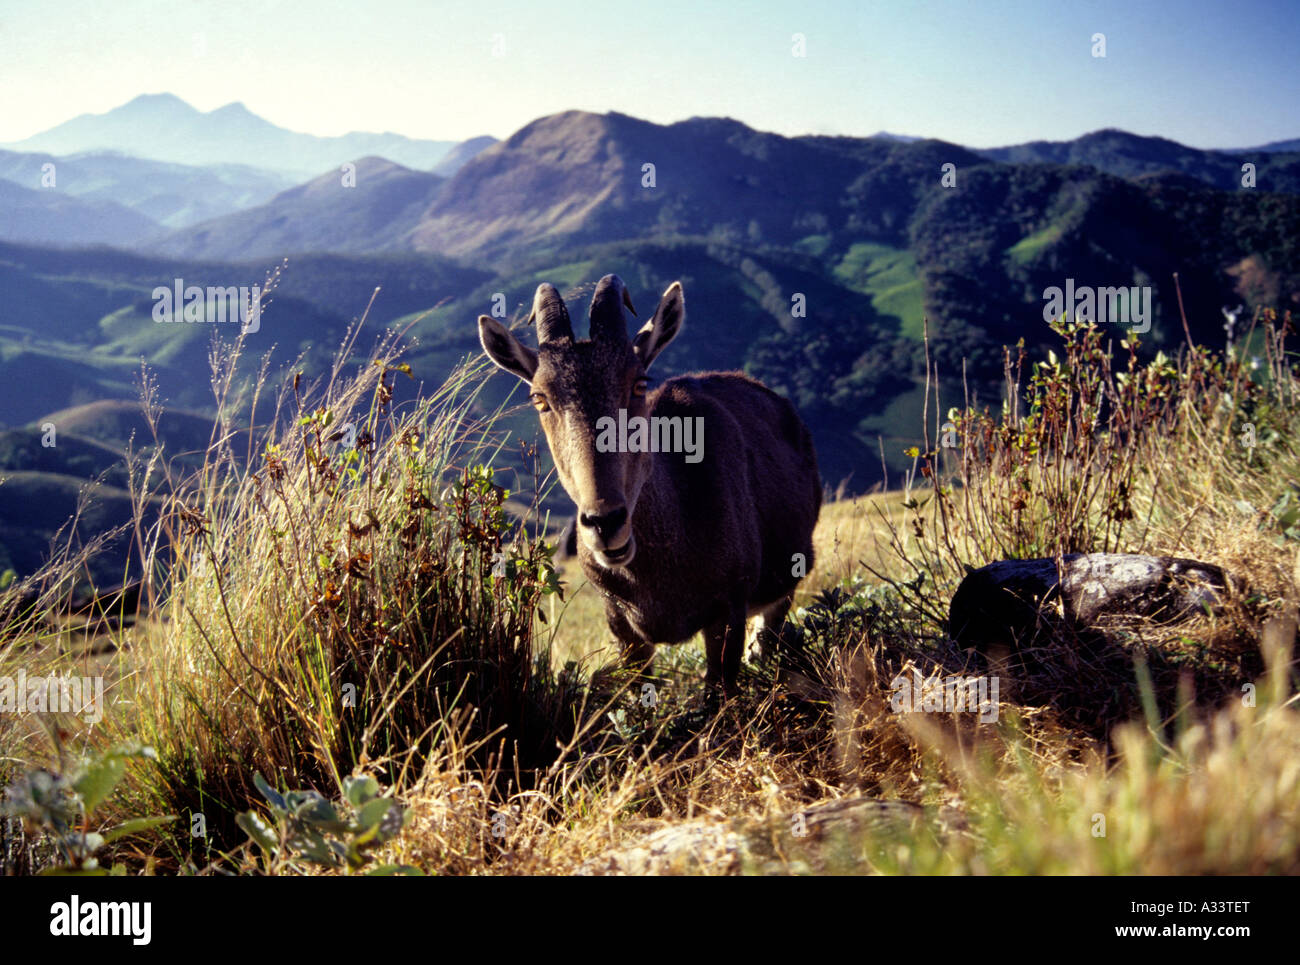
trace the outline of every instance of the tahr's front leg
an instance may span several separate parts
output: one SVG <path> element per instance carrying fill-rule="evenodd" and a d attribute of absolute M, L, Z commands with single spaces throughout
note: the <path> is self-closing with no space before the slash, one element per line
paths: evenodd
<path fill-rule="evenodd" d="M 707 667 L 706 682 L 711 686 L 721 685 L 728 697 L 738 693 L 737 681 L 746 638 L 746 610 L 743 603 L 731 605 L 728 617 L 706 627 L 705 632 Z"/>

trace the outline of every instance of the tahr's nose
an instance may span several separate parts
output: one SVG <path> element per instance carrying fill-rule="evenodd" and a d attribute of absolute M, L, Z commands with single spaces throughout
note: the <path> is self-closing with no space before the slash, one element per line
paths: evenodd
<path fill-rule="evenodd" d="M 627 521 L 628 513 L 626 506 L 620 506 L 615 509 L 600 513 L 580 513 L 579 520 L 582 525 L 594 531 L 602 544 L 608 545 L 610 539 L 614 538 Z"/>

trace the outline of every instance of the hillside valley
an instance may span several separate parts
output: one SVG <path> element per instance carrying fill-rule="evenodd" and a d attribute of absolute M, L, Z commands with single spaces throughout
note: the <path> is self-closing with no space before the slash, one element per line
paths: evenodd
<path fill-rule="evenodd" d="M 1006 346 L 1052 347 L 1043 293 L 1062 285 L 1150 289 L 1151 316 L 1143 321 L 1142 353 L 1178 351 L 1186 328 L 1195 342 L 1223 343 L 1224 306 L 1292 307 L 1300 296 L 1300 154 L 1280 150 L 1256 153 L 1258 188 L 1232 187 L 1240 157 L 1107 130 L 1069 142 L 977 151 L 935 140 L 776 136 L 728 119 L 702 117 L 663 126 L 624 115 L 570 111 L 536 120 L 501 142 L 475 138 L 424 171 L 375 154 L 293 186 L 238 166 L 212 171 L 120 158 L 114 181 L 97 154 L 94 179 L 65 164 L 59 170 L 68 193 L 20 187 L 5 172 L 31 179 L 41 168 L 24 154 L 0 153 L 0 185 L 11 237 L 26 220 L 40 243 L 0 242 L 0 424 L 29 437 L 0 451 L 9 492 L 101 473 L 118 479 L 123 440 L 92 418 L 67 431 L 67 453 L 33 459 L 29 435 L 91 405 L 137 405 L 142 361 L 166 409 L 212 414 L 211 353 L 240 333 L 207 304 L 204 324 L 157 321 L 155 287 L 269 287 L 258 330 L 245 337 L 237 368 L 240 379 L 265 369 L 272 390 L 296 373 L 319 379 L 356 320 L 372 305 L 351 357 L 360 365 L 385 329 L 401 330 L 414 377 L 393 386 L 398 406 L 437 385 L 457 363 L 478 353 L 474 318 L 492 312 L 523 321 L 537 284 L 548 280 L 567 292 L 576 318 L 600 275 L 620 273 L 644 311 L 673 280 L 682 280 L 689 310 L 686 330 L 656 366 L 658 377 L 700 369 L 743 369 L 793 399 L 812 428 L 826 485 L 852 493 L 898 481 L 920 436 L 926 348 L 939 380 L 929 419 L 969 394 L 976 403 L 997 398 Z M 488 379 L 478 404 L 484 413 L 521 394 L 508 379 Z M 504 423 L 526 441 L 540 441 L 532 414 L 520 409 Z M 141 187 L 180 177 L 172 208 Z M 204 195 L 233 211 L 198 220 Z M 504 464 L 523 470 L 513 443 L 502 452 Z M 1112 321 L 1115 343 L 1137 325 Z M 548 507 L 565 512 L 563 495 L 552 494 Z M 151 207 L 148 216 L 110 196 Z"/>

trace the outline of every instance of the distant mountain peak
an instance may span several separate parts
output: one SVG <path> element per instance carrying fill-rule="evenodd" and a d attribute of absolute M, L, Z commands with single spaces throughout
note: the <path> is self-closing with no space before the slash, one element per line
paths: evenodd
<path fill-rule="evenodd" d="M 200 116 L 201 112 L 179 97 L 168 92 L 151 94 L 141 94 L 125 104 L 104 113 L 95 115 L 82 115 L 89 117 L 106 118 L 116 115 L 130 117 L 140 117 L 163 116 L 171 118 L 195 116 Z"/>
<path fill-rule="evenodd" d="M 433 173 L 445 177 L 451 177 L 473 158 L 499 143 L 495 137 L 483 135 L 462 142 L 451 150 L 433 169 Z"/>
<path fill-rule="evenodd" d="M 408 172 L 415 173 L 411 168 L 381 156 L 377 155 L 368 155 L 363 157 L 357 158 L 352 161 L 359 173 L 370 174 L 393 172 Z M 335 177 L 335 171 L 326 173 L 330 178 Z"/>
<path fill-rule="evenodd" d="M 1138 143 L 1156 143 L 1176 145 L 1181 148 L 1186 146 L 1170 139 L 1156 135 L 1148 135 L 1140 134 L 1114 127 L 1107 127 L 1088 133 L 1078 139 L 1081 141 L 1111 139 L 1128 141 Z"/>
<path fill-rule="evenodd" d="M 178 96 L 169 92 L 160 92 L 158 93 L 144 93 L 137 96 L 123 106 L 129 107 L 133 105 L 148 105 L 157 106 L 169 104 L 182 106 L 187 108 L 194 109 L 190 104 Z"/>
<path fill-rule="evenodd" d="M 234 101 L 215 109 L 209 113 L 213 115 L 242 115 L 255 116 L 242 101 Z"/>
<path fill-rule="evenodd" d="M 2 146 L 20 150 L 65 155 L 96 151 L 117 151 L 137 157 L 190 165 L 210 165 L 214 163 L 252 164 L 274 172 L 308 178 L 359 157 L 378 154 L 412 169 L 429 170 L 446 156 L 456 142 L 413 139 L 390 133 L 351 132 L 340 136 L 317 136 L 285 129 L 251 111 L 238 100 L 207 112 L 200 111 L 172 93 L 141 94 L 128 102 L 102 114 L 84 114 L 21 141 Z"/>

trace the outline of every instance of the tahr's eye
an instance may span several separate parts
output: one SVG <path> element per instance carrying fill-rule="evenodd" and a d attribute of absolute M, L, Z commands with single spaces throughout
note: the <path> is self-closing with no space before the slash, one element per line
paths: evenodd
<path fill-rule="evenodd" d="M 531 393 L 530 400 L 538 412 L 544 412 L 549 411 L 550 407 L 547 398 L 542 393 Z"/>
<path fill-rule="evenodd" d="M 634 383 L 632 393 L 637 396 L 645 396 L 647 391 L 648 383 L 648 379 L 644 378 L 638 378 Z"/>

